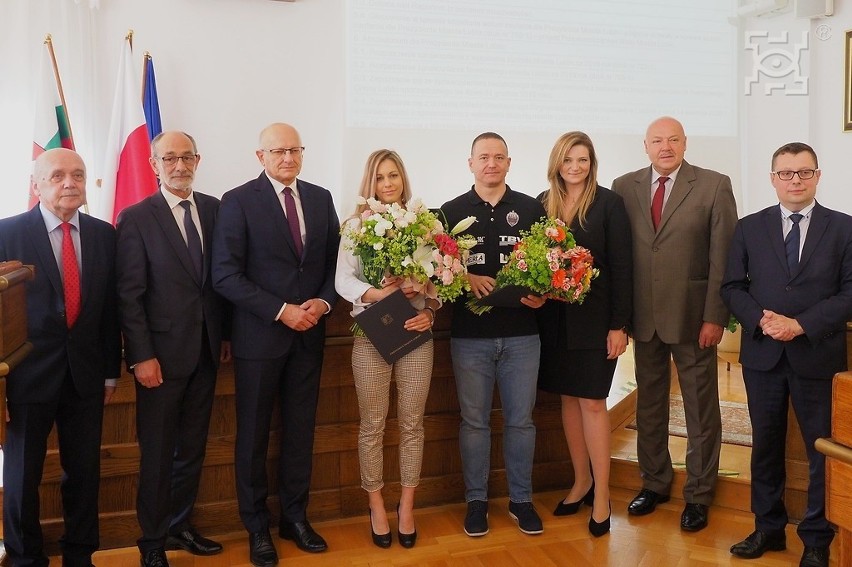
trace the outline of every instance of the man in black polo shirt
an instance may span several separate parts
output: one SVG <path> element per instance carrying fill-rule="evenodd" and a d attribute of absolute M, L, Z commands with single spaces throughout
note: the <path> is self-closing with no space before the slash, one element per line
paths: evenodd
<path fill-rule="evenodd" d="M 488 532 L 487 511 L 487 488 L 490 464 L 491 437 L 490 414 L 495 382 L 499 389 L 504 421 L 504 458 L 510 496 L 509 513 L 524 534 L 542 533 L 542 523 L 532 504 L 532 475 L 535 435 L 532 413 L 535 402 L 540 343 L 535 315 L 531 308 L 539 308 L 545 300 L 533 294 L 521 299 L 517 307 L 495 307 L 481 316 L 467 310 L 464 299 L 455 303 L 451 336 L 451 350 L 462 420 L 459 436 L 468 509 L 464 528 L 469 537 L 482 536 Z M 476 180 L 471 190 L 444 204 L 442 210 L 450 227 L 469 215 L 478 220 L 466 231 L 477 238 L 477 244 L 471 251 L 468 261 L 468 276 L 473 293 L 478 299 L 494 291 L 496 273 L 507 261 L 523 230 L 527 230 L 546 213 L 540 202 L 529 196 L 512 191 L 504 182 L 511 162 L 505 140 L 497 133 L 485 132 L 474 139 L 468 164 Z"/>

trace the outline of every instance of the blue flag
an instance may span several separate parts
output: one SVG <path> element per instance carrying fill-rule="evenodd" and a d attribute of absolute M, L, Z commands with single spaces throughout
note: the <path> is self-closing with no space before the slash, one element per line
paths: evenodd
<path fill-rule="evenodd" d="M 145 57 L 146 61 L 143 77 L 143 105 L 149 139 L 151 140 L 162 131 L 162 127 L 159 106 L 155 76 L 152 57 L 147 52 Z"/>

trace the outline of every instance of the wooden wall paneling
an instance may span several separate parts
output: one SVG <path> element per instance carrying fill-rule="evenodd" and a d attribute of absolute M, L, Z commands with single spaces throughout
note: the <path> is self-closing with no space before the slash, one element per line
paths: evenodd
<path fill-rule="evenodd" d="M 358 410 L 351 366 L 350 306 L 341 301 L 327 321 L 327 342 L 317 414 L 314 465 L 308 516 L 316 520 L 366 514 L 366 496 L 360 486 L 357 448 Z M 426 440 L 421 482 L 417 492 L 418 507 L 465 500 L 458 440 L 460 420 L 449 347 L 450 308 L 439 310 L 435 328 L 435 361 L 425 420 Z M 132 376 L 123 374 L 112 402 L 105 410 L 102 444 L 102 476 L 100 498 L 102 548 L 133 546 L 139 534 L 135 511 L 139 453 L 135 432 L 135 389 Z M 234 374 L 232 364 L 223 365 L 219 371 L 203 473 L 193 522 L 204 534 L 213 535 L 241 530 L 234 488 L 233 454 L 235 433 Z M 558 396 L 542 394 L 534 414 L 539 438 L 533 475 L 535 491 L 570 484 L 570 467 L 562 431 Z M 62 531 L 60 492 L 61 469 L 53 433 L 45 465 L 42 489 L 42 520 L 46 541 L 56 542 Z M 385 441 L 386 504 L 391 511 L 399 496 L 396 406 L 393 392 Z M 496 392 L 492 415 L 492 471 L 488 488 L 491 498 L 508 494 L 502 455 L 502 417 Z M 275 412 L 271 428 L 268 469 L 270 480 L 269 510 L 278 522 L 277 476 L 279 414 Z M 55 554 L 59 548 L 51 546 L 47 552 Z"/>

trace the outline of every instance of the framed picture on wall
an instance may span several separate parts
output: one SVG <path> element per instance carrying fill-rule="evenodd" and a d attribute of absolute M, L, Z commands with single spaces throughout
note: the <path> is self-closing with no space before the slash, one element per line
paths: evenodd
<path fill-rule="evenodd" d="M 845 71 L 844 94 L 844 109 L 843 128 L 845 132 L 852 132 L 852 30 L 845 32 Z"/>

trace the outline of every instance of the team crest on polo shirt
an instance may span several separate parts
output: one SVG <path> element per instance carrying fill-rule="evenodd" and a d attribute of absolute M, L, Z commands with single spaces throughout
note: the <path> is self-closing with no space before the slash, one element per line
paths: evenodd
<path fill-rule="evenodd" d="M 506 214 L 506 221 L 509 226 L 513 227 L 519 222 L 520 218 L 517 212 L 513 210 Z"/>

